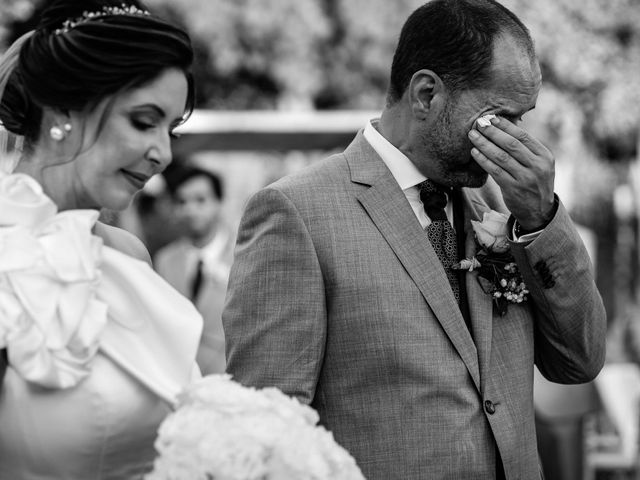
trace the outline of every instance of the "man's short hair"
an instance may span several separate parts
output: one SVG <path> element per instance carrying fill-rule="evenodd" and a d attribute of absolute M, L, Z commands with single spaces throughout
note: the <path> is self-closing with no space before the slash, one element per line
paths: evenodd
<path fill-rule="evenodd" d="M 409 16 L 402 29 L 392 63 L 388 100 L 390 104 L 396 103 L 403 95 L 414 73 L 422 69 L 428 69 L 437 74 L 452 93 L 471 88 L 485 86 L 491 79 L 491 69 L 493 57 L 493 45 L 495 38 L 503 34 L 509 35 L 516 39 L 531 58 L 535 58 L 534 45 L 528 30 L 512 12 L 494 0 L 433 0 L 420 7 Z"/>
<path fill-rule="evenodd" d="M 175 198 L 178 188 L 188 181 L 196 177 L 204 177 L 208 180 L 217 199 L 222 201 L 223 197 L 223 187 L 221 178 L 213 172 L 203 168 L 192 166 L 184 166 L 180 166 L 172 169 L 166 177 L 167 189 L 172 197 Z"/>

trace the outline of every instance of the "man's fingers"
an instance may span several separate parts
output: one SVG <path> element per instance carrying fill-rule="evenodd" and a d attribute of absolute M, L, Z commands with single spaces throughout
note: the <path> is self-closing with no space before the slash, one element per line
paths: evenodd
<path fill-rule="evenodd" d="M 475 148 L 482 157 L 479 157 L 494 164 L 501 169 L 509 173 L 512 177 L 516 178 L 520 176 L 519 171 L 526 167 L 530 162 L 525 162 L 514 157 L 519 154 L 524 155 L 524 147 L 520 146 L 520 152 L 513 155 L 499 147 L 493 140 L 483 136 L 475 130 L 470 130 L 469 136 Z M 531 153 L 527 151 L 529 157 Z M 490 171 L 485 168 L 488 173 Z"/>
<path fill-rule="evenodd" d="M 495 135 L 500 144 L 508 151 L 516 151 L 522 146 L 526 147 L 529 151 L 536 155 L 543 156 L 548 154 L 548 150 L 541 142 L 524 130 L 506 119 L 500 117 L 491 118 L 491 126 L 480 129 L 482 133 L 491 139 Z"/>
<path fill-rule="evenodd" d="M 501 186 L 507 182 L 516 180 L 514 176 L 506 169 L 485 155 L 476 148 L 472 148 L 471 153 L 474 159 L 480 166 L 484 170 Z"/>

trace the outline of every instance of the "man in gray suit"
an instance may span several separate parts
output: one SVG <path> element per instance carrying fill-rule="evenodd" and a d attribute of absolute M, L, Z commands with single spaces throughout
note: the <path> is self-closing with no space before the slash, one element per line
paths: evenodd
<path fill-rule="evenodd" d="M 492 0 L 434 0 L 417 9 L 404 25 L 393 61 L 387 104 L 379 120 L 370 121 L 345 151 L 262 189 L 249 201 L 240 226 L 223 319 L 227 342 L 228 371 L 242 384 L 277 387 L 318 409 L 321 421 L 353 455 L 368 479 L 540 479 L 533 409 L 534 363 L 547 379 L 565 384 L 593 380 L 604 363 L 606 319 L 588 255 L 561 201 L 554 193 L 554 160 L 550 151 L 516 124 L 535 105 L 542 79 L 529 32 L 513 14 Z M 509 247 L 529 292 L 527 302 L 509 303 L 504 316 L 480 284 L 477 270 L 453 272 L 427 234 L 432 223 L 454 228 L 460 243 L 458 259 L 478 252 L 471 223 L 491 210 L 510 214 Z M 427 179 L 449 188 L 444 222 L 426 215 L 418 186 Z"/>

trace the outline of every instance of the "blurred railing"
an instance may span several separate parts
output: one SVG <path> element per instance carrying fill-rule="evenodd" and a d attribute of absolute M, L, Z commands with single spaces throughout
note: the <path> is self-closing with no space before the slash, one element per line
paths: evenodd
<path fill-rule="evenodd" d="M 303 111 L 299 112 L 277 111 L 226 111 L 196 110 L 186 123 L 175 132 L 181 135 L 174 143 L 174 153 L 178 156 L 204 150 L 232 151 L 237 150 L 279 151 L 300 150 L 330 150 L 346 146 L 350 143 L 357 131 L 364 127 L 368 119 L 379 117 L 379 111 Z"/>

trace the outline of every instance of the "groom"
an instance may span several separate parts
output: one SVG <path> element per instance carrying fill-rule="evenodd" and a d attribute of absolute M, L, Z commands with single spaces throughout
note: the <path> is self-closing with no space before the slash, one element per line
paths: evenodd
<path fill-rule="evenodd" d="M 554 193 L 554 160 L 551 152 L 517 125 L 521 117 L 534 108 L 542 80 L 529 32 L 511 12 L 492 0 L 434 0 L 417 9 L 404 24 L 393 61 L 387 103 L 380 119 L 369 122 L 345 151 L 259 191 L 248 203 L 241 223 L 223 319 L 227 341 L 228 372 L 244 385 L 275 386 L 318 409 L 322 422 L 353 455 L 368 479 L 540 479 L 532 398 L 534 363 L 548 380 L 576 384 L 594 379 L 604 362 L 605 315 L 587 253 L 562 203 Z M 470 222 L 492 210 L 509 213 L 509 247 L 529 292 L 524 303 L 508 303 L 504 316 L 478 282 L 478 271 L 451 271 L 450 264 L 478 253 Z M 448 189 L 433 203 L 426 178 Z"/>

